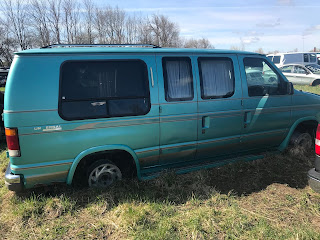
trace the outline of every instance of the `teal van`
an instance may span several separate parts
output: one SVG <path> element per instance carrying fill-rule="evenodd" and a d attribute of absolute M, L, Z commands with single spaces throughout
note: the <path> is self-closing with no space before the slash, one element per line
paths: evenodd
<path fill-rule="evenodd" d="M 283 75 L 266 56 L 254 53 L 235 51 L 161 48 L 150 45 L 121 45 L 117 46 L 93 45 L 54 45 L 39 49 L 26 50 L 16 53 L 7 81 L 3 116 L 10 161 L 5 176 L 5 182 L 9 189 L 15 191 L 58 182 L 82 184 L 92 187 L 106 187 L 118 180 L 136 175 L 141 180 L 150 179 L 158 175 L 164 169 L 173 169 L 178 173 L 184 173 L 195 170 L 217 166 L 246 158 L 251 159 L 266 151 L 284 150 L 290 142 L 304 146 L 310 146 L 320 118 L 320 99 L 318 95 L 296 91 Z"/>

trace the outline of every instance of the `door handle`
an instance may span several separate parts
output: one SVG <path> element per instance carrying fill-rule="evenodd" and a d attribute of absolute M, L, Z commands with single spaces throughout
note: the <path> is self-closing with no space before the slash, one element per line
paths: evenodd
<path fill-rule="evenodd" d="M 208 129 L 210 126 L 210 117 L 208 116 L 203 116 L 202 119 L 202 134 L 204 134 L 206 129 Z"/>
<path fill-rule="evenodd" d="M 251 111 L 247 111 L 246 113 L 245 111 L 244 118 L 244 128 L 246 128 L 249 123 L 250 125 L 251 119 Z"/>

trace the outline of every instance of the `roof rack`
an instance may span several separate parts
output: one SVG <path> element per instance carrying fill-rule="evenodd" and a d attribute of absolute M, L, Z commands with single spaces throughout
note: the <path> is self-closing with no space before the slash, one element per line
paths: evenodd
<path fill-rule="evenodd" d="M 151 44 L 54 44 L 46 46 L 40 48 L 43 49 L 48 48 L 63 47 L 147 47 L 156 48 L 160 48 L 159 46 Z"/>

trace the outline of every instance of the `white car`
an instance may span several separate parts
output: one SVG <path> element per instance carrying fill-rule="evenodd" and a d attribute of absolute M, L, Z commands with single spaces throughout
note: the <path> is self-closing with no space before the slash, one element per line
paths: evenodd
<path fill-rule="evenodd" d="M 288 64 L 279 68 L 289 81 L 293 83 L 293 84 L 302 85 L 307 85 L 316 86 L 320 84 L 320 65 L 314 64 L 305 65 L 295 64 Z"/>

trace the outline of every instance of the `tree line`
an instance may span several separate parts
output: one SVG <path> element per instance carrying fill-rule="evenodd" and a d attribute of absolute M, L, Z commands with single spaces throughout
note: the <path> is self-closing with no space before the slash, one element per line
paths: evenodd
<path fill-rule="evenodd" d="M 145 16 L 138 14 L 130 14 L 124 10 L 118 7 L 106 6 L 102 7 L 97 5 L 93 0 L 1 0 L 0 5 L 2 12 L 0 16 L 0 58 L 9 64 L 13 61 L 13 52 L 26 49 L 45 46 L 54 44 L 154 44 L 163 47 L 207 48 L 214 48 L 207 38 L 193 39 L 186 39 L 181 36 L 178 24 L 170 20 L 169 17 L 162 14 L 156 14 Z"/>

